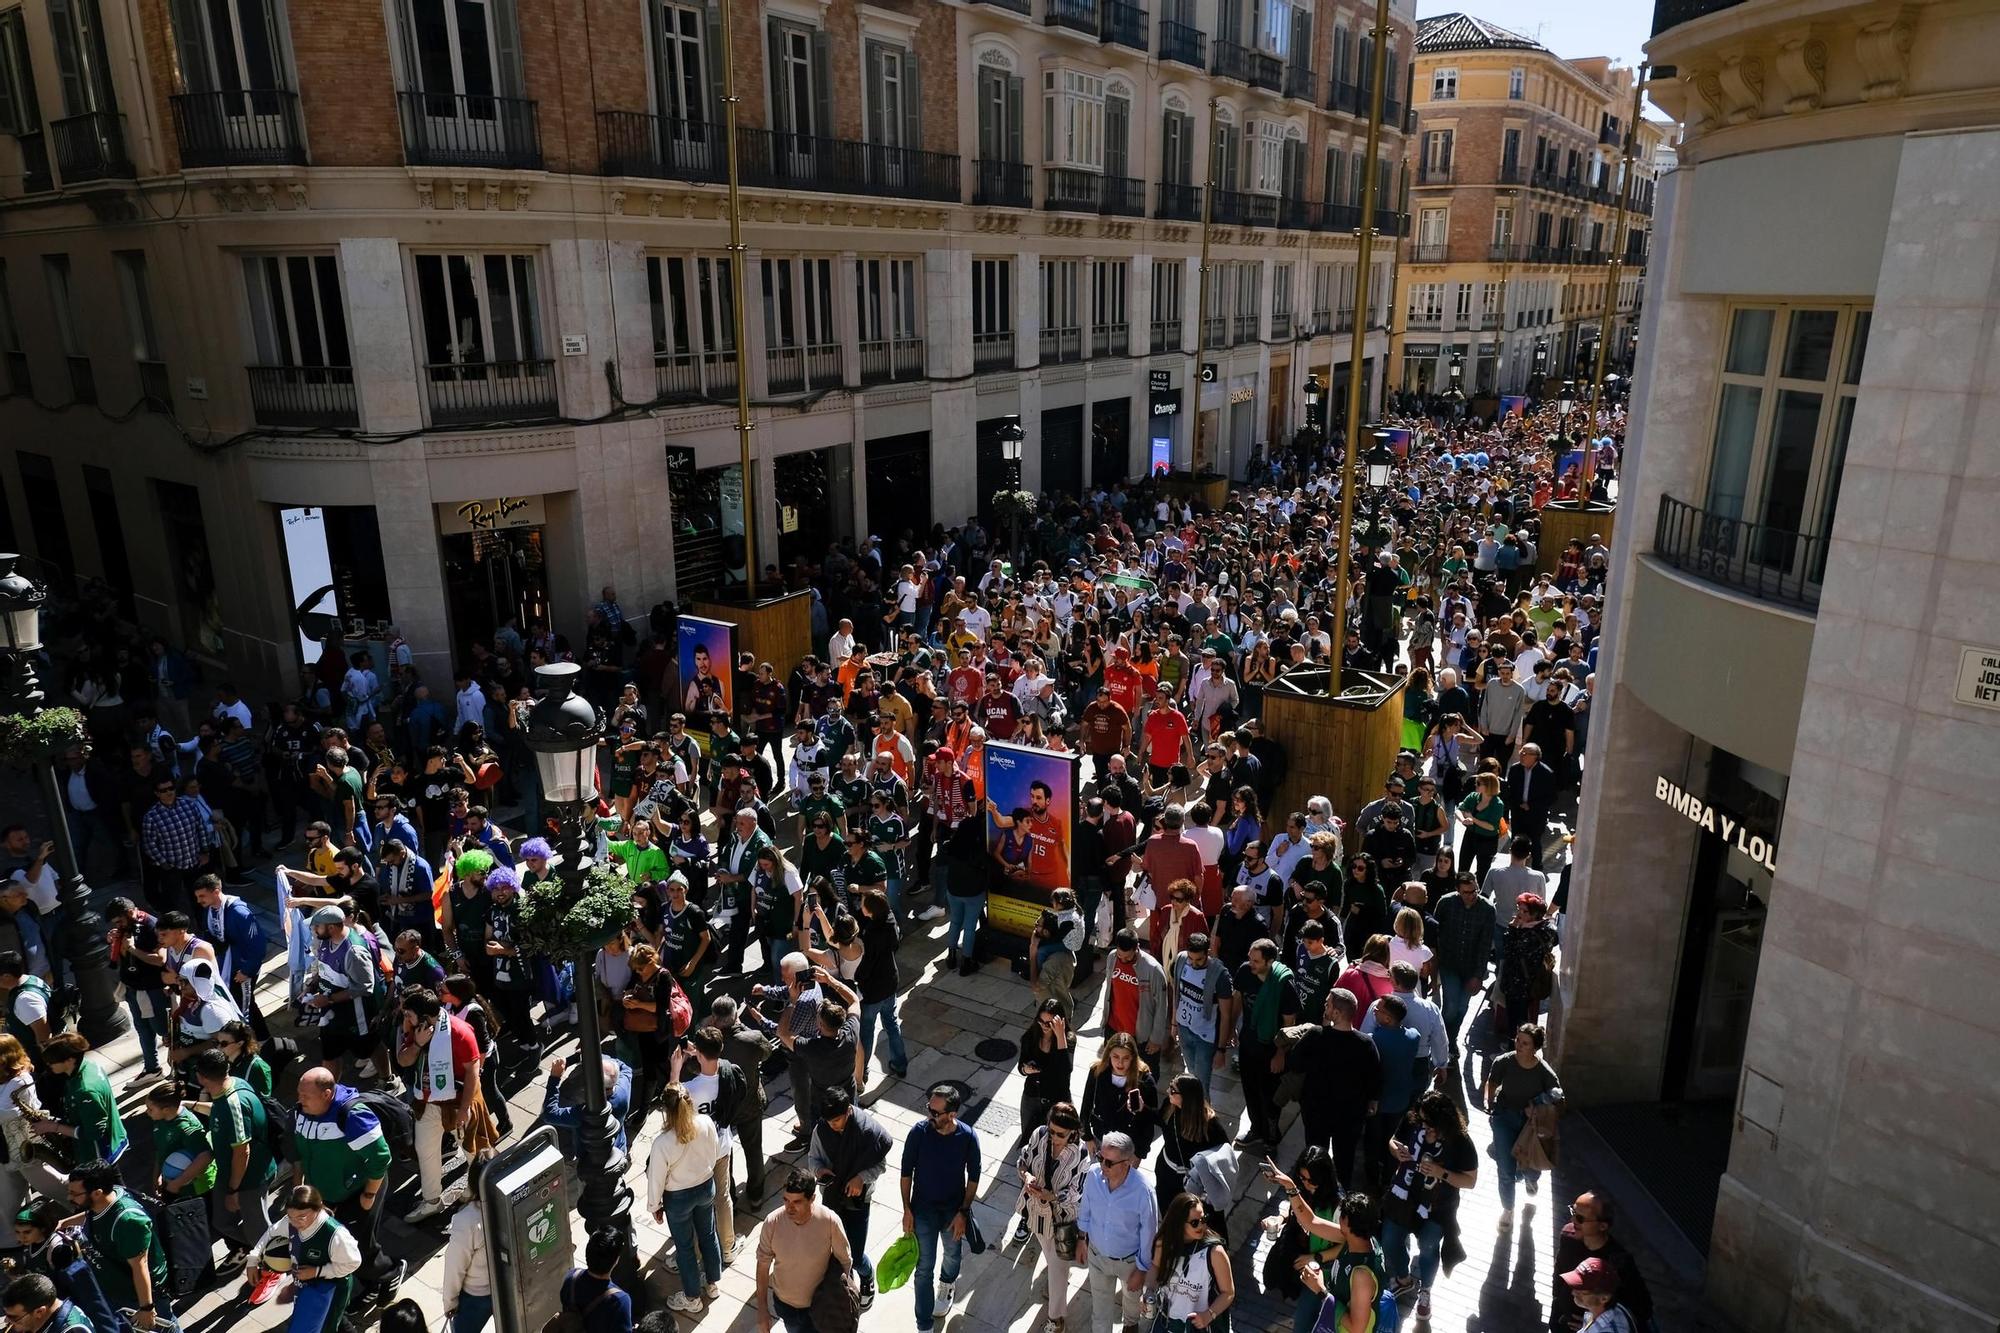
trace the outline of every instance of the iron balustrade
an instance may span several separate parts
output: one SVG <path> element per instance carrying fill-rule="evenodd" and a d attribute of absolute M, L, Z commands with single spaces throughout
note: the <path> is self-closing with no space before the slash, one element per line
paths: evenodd
<path fill-rule="evenodd" d="M 1827 537 L 1773 527 L 1700 508 L 1663 494 L 1660 499 L 1653 554 L 1670 565 L 1705 581 L 1765 601 L 1816 612 L 1827 555 Z"/>
<path fill-rule="evenodd" d="M 1149 13 L 1144 7 L 1125 0 L 1103 0 L 1100 18 L 1100 40 L 1109 43 L 1123 45 L 1142 52 L 1147 49 L 1147 35 L 1149 28 Z"/>
<path fill-rule="evenodd" d="M 1249 82 L 1254 87 L 1279 93 L 1284 87 L 1284 62 L 1273 55 L 1252 51 L 1249 61 Z"/>
<path fill-rule="evenodd" d="M 1523 185 L 1526 180 L 1526 173 L 1519 161 L 1503 161 L 1496 175 L 1496 183 L 1504 185 Z"/>
<path fill-rule="evenodd" d="M 1333 326 L 1333 318 L 1331 308 L 1314 308 L 1310 313 L 1309 320 L 1307 327 L 1312 334 L 1324 334 L 1332 332 Z"/>
<path fill-rule="evenodd" d="M 1203 208 L 1202 187 L 1164 181 L 1158 183 L 1155 219 L 1186 221 L 1201 221 Z"/>
<path fill-rule="evenodd" d="M 50 123 L 55 149 L 56 165 L 64 184 L 71 185 L 106 179 L 130 179 L 136 174 L 128 153 L 123 134 L 123 117 L 117 113 L 94 112 L 57 120 Z"/>
<path fill-rule="evenodd" d="M 1281 199 L 1278 205 L 1277 224 L 1281 229 L 1294 230 L 1308 230 L 1316 226 L 1318 219 L 1318 208 L 1304 199 Z"/>
<path fill-rule="evenodd" d="M 1044 0 L 1044 25 L 1054 27 L 1064 27 L 1096 37 L 1098 30 L 1098 6 L 1095 0 Z"/>
<path fill-rule="evenodd" d="M 1158 56 L 1164 61 L 1172 61 L 1199 69 L 1205 66 L 1206 34 L 1197 28 L 1171 20 L 1164 20 L 1160 23 Z"/>
<path fill-rule="evenodd" d="M 1215 196 L 1212 220 L 1219 224 L 1267 227 L 1276 225 L 1277 201 L 1275 196 L 1241 191 L 1219 190 Z"/>
<path fill-rule="evenodd" d="M 1117 176 L 1102 177 L 1100 213 L 1112 216 L 1143 217 L 1145 210 L 1144 181 L 1137 178 Z"/>
<path fill-rule="evenodd" d="M 425 368 L 431 417 L 435 425 L 470 425 L 545 418 L 557 415 L 557 395 L 554 359 L 525 360 L 428 364 Z"/>
<path fill-rule="evenodd" d="M 1179 352 L 1184 350 L 1182 327 L 1182 321 L 1178 319 L 1152 320 L 1150 327 L 1150 344 L 1153 352 Z"/>
<path fill-rule="evenodd" d="M 1015 364 L 1015 349 L 1014 334 L 1010 329 L 996 332 L 978 333 L 973 334 L 973 355 L 975 368 L 979 370 L 991 370 L 1012 369 Z"/>
<path fill-rule="evenodd" d="M 1215 350 L 1228 347 L 1227 334 L 1228 319 L 1223 316 L 1210 316 L 1204 321 L 1202 342 L 1205 349 Z"/>
<path fill-rule="evenodd" d="M 1378 233 L 1389 236 L 1408 237 L 1410 217 L 1409 213 L 1386 209 L 1376 209 L 1374 219 L 1374 225 Z"/>
<path fill-rule="evenodd" d="M 1100 210 L 1102 195 L 1102 178 L 1098 173 L 1069 168 L 1048 168 L 1044 174 L 1044 209 L 1095 213 Z"/>
<path fill-rule="evenodd" d="M 863 341 L 859 345 L 860 378 L 863 384 L 903 381 L 924 378 L 924 344 L 921 338 L 897 337 L 888 339 Z"/>
<path fill-rule="evenodd" d="M 751 187 L 803 189 L 827 192 L 954 202 L 960 198 L 959 158 L 954 154 L 762 129 L 740 129 L 738 140 L 739 179 Z"/>
<path fill-rule="evenodd" d="M 1355 311 L 1351 306 L 1337 310 L 1334 332 L 1339 333 L 1349 333 L 1353 332 Z"/>
<path fill-rule="evenodd" d="M 1357 232 L 1361 225 L 1361 210 L 1358 206 L 1328 202 L 1323 206 L 1321 216 L 1321 229 L 1333 232 Z"/>
<path fill-rule="evenodd" d="M 601 111 L 597 114 L 601 174 L 714 183 L 726 182 L 727 170 L 724 124 L 712 121 L 693 121 L 638 112 Z"/>
<path fill-rule="evenodd" d="M 320 366 L 253 365 L 246 367 L 254 419 L 262 425 L 297 427 L 353 427 L 359 425 L 358 401 L 351 367 Z"/>
<path fill-rule="evenodd" d="M 1318 79 L 1316 73 L 1305 65 L 1294 62 L 1286 67 L 1283 90 L 1285 96 L 1304 100 L 1310 103 L 1317 100 Z"/>
<path fill-rule="evenodd" d="M 1023 163 L 981 160 L 975 163 L 976 176 L 973 203 L 982 206 L 1032 208 L 1032 168 Z"/>
<path fill-rule="evenodd" d="M 1392 130 L 1407 128 L 1404 123 L 1402 102 L 1392 96 L 1386 96 L 1383 105 L 1382 123 L 1385 129 Z M 1366 115 L 1369 109 L 1364 102 L 1361 114 Z"/>
<path fill-rule="evenodd" d="M 298 110 L 298 95 L 290 90 L 221 91 L 177 94 L 170 101 L 182 166 L 195 168 L 240 165 L 305 165 L 306 157 Z"/>
<path fill-rule="evenodd" d="M 537 102 L 529 98 L 405 91 L 399 94 L 407 162 L 413 166 L 445 166 L 537 170 L 543 166 Z"/>
<path fill-rule="evenodd" d="M 1420 164 L 1419 168 L 1417 184 L 1426 186 L 1447 185 L 1451 183 L 1453 178 L 1452 163 L 1434 164 L 1427 161 Z"/>
<path fill-rule="evenodd" d="M 796 393 L 838 387 L 844 379 L 840 344 L 825 344 L 774 346 L 767 349 L 767 388 L 770 393 Z"/>
<path fill-rule="evenodd" d="M 1246 83 L 1250 81 L 1251 50 L 1241 44 L 1217 40 L 1213 45 L 1213 59 L 1210 72 L 1217 77 L 1232 78 Z"/>
<path fill-rule="evenodd" d="M 1125 356 L 1129 354 L 1129 324 L 1094 325 L 1092 332 L 1092 357 Z"/>
<path fill-rule="evenodd" d="M 41 130 L 37 130 L 17 136 L 23 167 L 23 193 L 45 192 L 54 188 L 46 135 Z"/>
<path fill-rule="evenodd" d="M 1254 312 L 1237 314 L 1233 320 L 1233 345 L 1258 341 L 1260 334 L 1260 315 Z"/>
<path fill-rule="evenodd" d="M 1440 264 L 1446 262 L 1448 243 L 1413 244 L 1411 252 L 1412 262 L 1420 264 Z"/>
<path fill-rule="evenodd" d="M 1338 79 L 1331 85 L 1328 109 L 1351 115 L 1365 115 L 1363 90 L 1358 83 Z"/>
<path fill-rule="evenodd" d="M 1043 364 L 1072 362 L 1082 360 L 1082 327 L 1073 325 L 1045 328 L 1040 333 L 1040 357 Z"/>
<path fill-rule="evenodd" d="M 1292 334 L 1292 316 L 1288 313 L 1274 313 L 1271 319 L 1271 325 L 1270 336 L 1273 341 L 1282 341 L 1290 338 Z"/>
<path fill-rule="evenodd" d="M 737 385 L 737 363 L 732 350 L 715 350 L 702 352 L 655 353 L 655 385 L 657 402 L 680 402 L 711 401 L 735 395 Z"/>

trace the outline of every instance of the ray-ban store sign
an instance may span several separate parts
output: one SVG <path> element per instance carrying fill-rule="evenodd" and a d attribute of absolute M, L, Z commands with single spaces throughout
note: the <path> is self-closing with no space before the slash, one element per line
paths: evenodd
<path fill-rule="evenodd" d="M 1739 819 L 1706 803 L 1664 777 L 1656 779 L 1656 797 L 1708 833 L 1722 838 L 1726 844 L 1775 874 L 1776 842 L 1748 832 Z"/>
<path fill-rule="evenodd" d="M 438 505 L 439 529 L 442 534 L 491 531 L 544 525 L 546 520 L 543 496 L 535 495 L 502 497 Z"/>

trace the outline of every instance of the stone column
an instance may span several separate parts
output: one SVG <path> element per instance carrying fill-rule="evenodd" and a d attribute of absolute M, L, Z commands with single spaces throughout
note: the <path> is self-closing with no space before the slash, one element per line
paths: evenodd
<path fill-rule="evenodd" d="M 400 243 L 392 238 L 350 237 L 339 241 L 339 258 L 355 384 L 362 428 L 374 432 L 391 433 L 421 429 L 425 419 L 421 390 L 422 378 L 412 329 L 417 313 L 406 289 Z"/>
<path fill-rule="evenodd" d="M 1015 366 L 1019 369 L 1029 369 L 1039 364 L 1040 356 L 1039 340 L 1042 321 L 1040 259 L 1039 253 L 1017 253 L 1012 263 L 1012 286 L 1014 297 L 1013 324 L 1015 336 Z"/>
<path fill-rule="evenodd" d="M 1131 257 L 1127 294 L 1128 300 L 1129 346 L 1131 355 L 1136 358 L 1148 355 L 1154 350 L 1151 344 L 1151 324 L 1154 258 L 1147 254 L 1136 254 Z"/>
<path fill-rule="evenodd" d="M 972 257 L 969 251 L 954 249 L 930 249 L 923 254 L 925 327 L 927 372 L 933 379 L 955 379 L 972 373 Z M 960 443 L 969 450 L 972 442 L 968 433 Z M 933 428 L 933 449 L 939 443 L 937 430 Z"/>

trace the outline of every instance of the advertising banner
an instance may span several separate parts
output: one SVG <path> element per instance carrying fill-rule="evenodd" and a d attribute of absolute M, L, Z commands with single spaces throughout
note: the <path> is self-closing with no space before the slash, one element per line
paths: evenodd
<path fill-rule="evenodd" d="M 1409 428 L 1391 427 L 1385 430 L 1388 440 L 1388 446 L 1398 459 L 1407 459 L 1411 448 L 1412 432 Z"/>
<path fill-rule="evenodd" d="M 733 670 L 736 626 L 727 622 L 682 615 L 678 622 L 679 709 L 688 716 L 688 730 L 706 750 L 709 740 L 708 714 L 717 711 L 733 715 Z"/>
<path fill-rule="evenodd" d="M 987 800 L 987 848 L 1003 869 L 1003 883 L 988 897 L 988 923 L 997 930 L 1023 938 L 1031 934 L 1041 912 L 1050 905 L 1050 890 L 1075 884 L 1070 861 L 1076 823 L 1079 767 L 1078 756 L 989 742 L 983 748 L 984 787 Z"/>
<path fill-rule="evenodd" d="M 1525 415 L 1528 399 L 1526 395 L 1502 395 L 1500 401 L 1503 416 L 1514 416 L 1519 417 Z"/>

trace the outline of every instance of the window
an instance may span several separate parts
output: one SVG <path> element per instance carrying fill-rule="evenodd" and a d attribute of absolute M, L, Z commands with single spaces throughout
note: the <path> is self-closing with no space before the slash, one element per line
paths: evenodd
<path fill-rule="evenodd" d="M 149 408 L 165 411 L 171 407 L 171 395 L 150 297 L 146 257 L 143 251 L 114 251 L 114 263 L 119 281 L 122 307 L 126 317 L 131 353 L 139 371 L 143 400 Z"/>
<path fill-rule="evenodd" d="M 1284 168 L 1284 126 L 1278 122 L 1260 121 L 1255 125 L 1255 139 L 1253 189 L 1259 193 L 1278 195 L 1283 188 Z"/>
<path fill-rule="evenodd" d="M 681 395 L 704 396 L 735 388 L 737 369 L 734 334 L 734 290 L 729 258 L 716 257 L 647 256 L 647 274 L 657 388 L 661 397 Z"/>
<path fill-rule="evenodd" d="M 1420 211 L 1417 241 L 1419 246 L 1442 248 L 1448 241 L 1448 210 L 1443 208 L 1427 208 Z"/>
<path fill-rule="evenodd" d="M 1424 156 L 1423 161 L 1425 178 L 1431 180 L 1442 180 L 1448 178 L 1451 167 L 1453 140 L 1453 130 L 1437 130 L 1426 132 L 1423 137 Z"/>
<path fill-rule="evenodd" d="M 1513 231 L 1513 206 L 1509 205 L 1496 205 L 1493 220 L 1492 244 L 1497 247 L 1510 245 Z"/>
<path fill-rule="evenodd" d="M 1525 70 L 1520 67 L 1510 69 L 1508 91 L 1509 100 L 1519 100 L 1523 98 L 1525 87 Z"/>
<path fill-rule="evenodd" d="M 1129 144 L 1132 101 L 1130 88 L 1120 85 L 1107 91 L 1105 106 L 1103 163 L 1105 175 L 1112 177 L 1129 177 Z"/>
<path fill-rule="evenodd" d="M 182 0 L 172 6 L 173 28 L 183 81 L 188 91 L 236 94 L 283 89 L 287 86 L 276 16 L 265 0 L 211 0 L 199 5 Z M 278 109 L 274 101 L 255 107 L 259 114 L 274 114 Z M 243 114 L 241 97 L 229 109 L 231 114 Z"/>
<path fill-rule="evenodd" d="M 1170 109 L 1164 112 L 1162 130 L 1162 166 L 1161 178 L 1164 183 L 1180 185 L 1193 185 L 1192 161 L 1195 135 L 1193 117 L 1188 113 Z"/>
<path fill-rule="evenodd" d="M 828 135 L 830 128 L 830 86 L 827 45 L 824 33 L 817 29 L 773 18 L 769 26 L 769 62 L 773 128 L 802 139 Z M 794 142 L 790 152 L 811 152 L 811 144 Z"/>
<path fill-rule="evenodd" d="M 1500 318 L 1500 299 L 1503 289 L 1501 284 L 1489 282 L 1482 285 L 1481 310 L 1484 323 L 1492 325 Z"/>
<path fill-rule="evenodd" d="M 978 72 L 978 128 L 980 161 L 991 163 L 1020 163 L 1024 161 L 1023 144 L 1023 84 L 1021 79 L 1002 70 L 982 66 Z"/>
<path fill-rule="evenodd" d="M 977 259 L 973 265 L 973 330 L 975 337 L 1011 331 L 1011 311 L 1013 303 L 1011 261 L 1006 259 Z"/>
<path fill-rule="evenodd" d="M 662 3 L 655 6 L 653 29 L 656 110 L 666 123 L 663 127 L 671 139 L 687 133 L 691 127 L 711 121 L 712 95 L 705 51 L 708 19 L 703 11 L 689 6 Z"/>
<path fill-rule="evenodd" d="M 1337 25 L 1334 30 L 1330 52 L 1331 67 L 1329 73 L 1330 88 L 1349 83 L 1349 66 L 1352 36 L 1348 27 Z"/>
<path fill-rule="evenodd" d="M 51 311 L 56 323 L 59 343 L 68 361 L 73 400 L 80 403 L 93 403 L 97 401 L 94 379 L 86 347 L 82 339 L 83 314 L 76 304 L 71 262 L 67 254 L 44 255 L 44 271 Z"/>
<path fill-rule="evenodd" d="M 1442 320 L 1444 297 L 1444 284 L 1439 283 L 1412 284 L 1408 314 L 1411 323 L 1436 324 Z"/>
<path fill-rule="evenodd" d="M 1294 295 L 1294 266 L 1291 262 L 1273 265 L 1273 292 L 1272 313 L 1274 321 L 1288 321 L 1293 313 Z"/>
<path fill-rule="evenodd" d="M 1470 321 L 1473 289 L 1473 285 L 1469 283 L 1460 283 L 1456 285 L 1455 302 L 1455 319 L 1462 326 Z"/>
<path fill-rule="evenodd" d="M 1316 323 L 1330 315 L 1333 308 L 1337 287 L 1337 270 L 1335 265 L 1328 263 L 1314 264 L 1312 272 L 1312 313 Z"/>
<path fill-rule="evenodd" d="M 1046 260 L 1041 263 L 1041 320 L 1043 330 L 1080 328 L 1079 280 L 1079 260 Z"/>
<path fill-rule="evenodd" d="M 1152 263 L 1151 319 L 1154 329 L 1154 351 L 1177 350 L 1181 347 L 1181 324 L 1183 317 L 1183 296 L 1186 273 L 1185 262 L 1175 259 L 1155 259 Z"/>
<path fill-rule="evenodd" d="M 1127 291 L 1129 276 L 1129 262 L 1122 260 L 1097 260 L 1092 262 L 1092 325 L 1098 327 L 1109 325 L 1124 326 L 1128 320 Z"/>
<path fill-rule="evenodd" d="M 1233 308 L 1239 321 L 1246 319 L 1254 322 L 1258 317 L 1262 307 L 1261 297 L 1262 263 L 1255 261 L 1239 262 L 1235 265 L 1236 291 Z"/>
<path fill-rule="evenodd" d="M 0 14 L 0 132 L 23 137 L 40 133 L 41 121 L 26 35 L 22 7 L 16 7 Z"/>
<path fill-rule="evenodd" d="M 1291 59 L 1296 7 L 1287 0 L 1259 0 L 1253 7 L 1253 47 L 1282 60 Z"/>
<path fill-rule="evenodd" d="M 768 348 L 824 347 L 839 344 L 835 329 L 831 259 L 822 257 L 761 259 L 761 282 L 765 340 Z"/>
<path fill-rule="evenodd" d="M 1510 176 L 1518 172 L 1519 168 L 1522 139 L 1522 130 L 1510 127 L 1503 131 L 1502 171 Z"/>
<path fill-rule="evenodd" d="M 74 116 L 117 110 L 106 62 L 105 36 L 100 21 L 97 0 L 47 0 L 66 116 Z"/>
<path fill-rule="evenodd" d="M 1824 540 L 1830 533 L 1872 313 L 1858 308 L 1745 307 L 1734 310 L 1725 352 L 1705 506 L 1714 515 L 1761 524 L 1735 557 L 1816 580 L 1824 563 Z M 1800 533 L 1819 540 L 1800 542 Z"/>
<path fill-rule="evenodd" d="M 1456 67 L 1434 69 L 1433 74 L 1432 101 L 1456 100 L 1458 85 L 1459 71 Z"/>
<path fill-rule="evenodd" d="M 1052 165 L 1102 171 L 1104 159 L 1105 82 L 1102 76 L 1064 69 L 1044 72 L 1044 160 Z"/>
<path fill-rule="evenodd" d="M 921 113 L 922 97 L 917 58 L 909 49 L 870 39 L 864 44 L 866 125 L 868 142 L 885 146 L 914 149 L 921 147 Z"/>
<path fill-rule="evenodd" d="M 426 116 L 492 119 L 496 110 L 487 99 L 516 93 L 523 87 L 513 0 L 405 0 L 407 8 L 398 15 L 406 24 L 404 39 L 415 87 L 426 94 Z M 454 107 L 451 97 L 466 99 Z"/>
<path fill-rule="evenodd" d="M 418 254 L 414 260 L 421 317 L 422 351 L 426 365 L 434 371 L 450 366 L 505 365 L 543 360 L 539 295 L 534 258 L 525 254 Z"/>
<path fill-rule="evenodd" d="M 0 259 L 0 364 L 4 364 L 6 389 L 9 394 L 32 395 L 32 385 L 29 368 L 14 312 L 5 259 Z M 4 505 L 4 499 L 0 499 L 0 505 Z"/>
<path fill-rule="evenodd" d="M 1325 203 L 1338 204 L 1344 202 L 1346 195 L 1346 183 L 1344 165 L 1344 155 L 1339 147 L 1329 146 L 1326 152 L 1324 179 Z"/>

